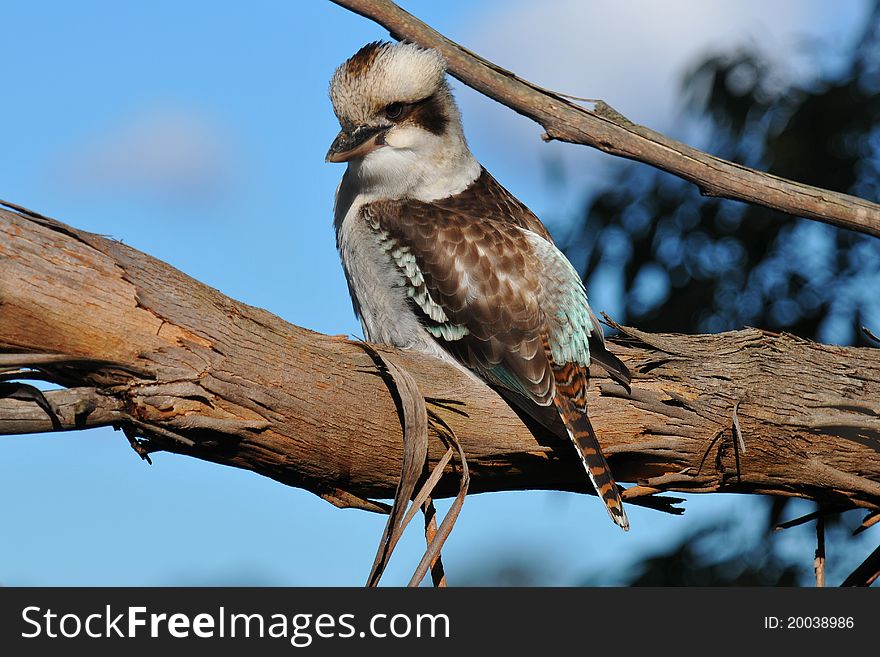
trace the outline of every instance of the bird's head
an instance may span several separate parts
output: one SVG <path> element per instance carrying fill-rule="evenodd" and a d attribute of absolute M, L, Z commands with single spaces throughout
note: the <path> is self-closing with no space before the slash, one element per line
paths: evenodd
<path fill-rule="evenodd" d="M 374 42 L 363 47 L 335 71 L 330 83 L 330 97 L 341 128 L 326 156 L 327 162 L 352 162 L 373 170 L 374 175 L 389 176 L 403 174 L 418 162 L 448 160 L 466 150 L 459 113 L 445 80 L 446 62 L 438 52 L 409 43 Z"/>

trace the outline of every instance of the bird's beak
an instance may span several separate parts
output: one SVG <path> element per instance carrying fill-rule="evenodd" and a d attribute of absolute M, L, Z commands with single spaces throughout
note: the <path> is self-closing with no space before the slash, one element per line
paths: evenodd
<path fill-rule="evenodd" d="M 326 156 L 325 161 L 337 163 L 364 157 L 368 154 L 384 144 L 384 137 L 389 126 L 360 126 L 350 131 L 342 130 L 335 138 Z"/>

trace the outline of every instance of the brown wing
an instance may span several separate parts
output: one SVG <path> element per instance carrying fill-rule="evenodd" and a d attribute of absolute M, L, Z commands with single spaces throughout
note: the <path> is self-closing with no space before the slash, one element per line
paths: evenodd
<path fill-rule="evenodd" d="M 491 382 L 521 393 L 543 406 L 551 403 L 554 383 L 549 361 L 543 349 L 544 315 L 539 305 L 539 265 L 523 232 L 516 223 L 473 218 L 469 215 L 435 203 L 402 200 L 374 202 L 364 205 L 361 211 L 368 222 L 379 234 L 388 251 L 405 274 L 410 287 L 408 293 L 425 326 L 453 356 Z"/>
<path fill-rule="evenodd" d="M 542 237 L 552 244 L 553 240 L 546 228 L 536 215 L 497 181 L 484 167 L 478 179 L 461 193 L 446 199 L 432 202 L 437 207 L 446 209 L 456 214 L 467 216 L 475 220 L 482 219 L 515 225 L 528 230 Z M 591 311 L 592 324 L 595 329 L 589 336 L 590 358 L 607 371 L 610 376 L 629 391 L 630 373 L 624 364 L 606 349 L 601 325 Z"/>

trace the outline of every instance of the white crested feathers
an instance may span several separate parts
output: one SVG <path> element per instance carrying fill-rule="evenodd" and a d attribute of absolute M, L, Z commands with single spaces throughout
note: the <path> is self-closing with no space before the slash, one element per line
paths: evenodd
<path fill-rule="evenodd" d="M 364 47 L 337 69 L 330 82 L 330 97 L 337 116 L 342 123 L 365 125 L 373 123 L 380 110 L 392 102 L 408 103 L 419 101 L 438 91 L 444 83 L 446 68 L 446 61 L 439 52 L 409 43 L 373 43 Z"/>
<path fill-rule="evenodd" d="M 428 202 L 460 193 L 480 175 L 481 167 L 469 150 L 464 136 L 459 112 L 445 79 L 446 62 L 439 52 L 409 43 L 372 43 L 363 47 L 336 70 L 330 82 L 330 97 L 343 130 L 351 130 L 361 126 L 381 128 L 388 126 L 382 138 L 384 143 L 362 158 L 348 162 L 348 182 L 353 188 L 347 191 L 351 199 L 361 195 L 361 200 L 412 198 Z M 416 103 L 433 97 L 446 120 L 441 132 L 428 130 L 418 123 L 407 119 L 396 125 L 386 117 L 385 109 L 392 103 Z"/>

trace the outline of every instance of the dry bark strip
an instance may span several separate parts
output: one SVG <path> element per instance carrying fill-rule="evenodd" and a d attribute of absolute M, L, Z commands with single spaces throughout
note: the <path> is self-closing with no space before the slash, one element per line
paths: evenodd
<path fill-rule="evenodd" d="M 46 395 L 64 429 L 114 425 L 124 428 L 143 454 L 161 449 L 245 469 L 315 492 L 335 504 L 382 511 L 388 507 L 368 500 L 392 498 L 402 469 L 401 424 L 395 404 L 368 353 L 354 342 L 293 326 L 264 310 L 242 304 L 131 247 L 28 212 L 0 209 L 0 371 L 17 365 L 69 387 Z M 594 424 L 618 481 L 638 483 L 626 493 L 636 503 L 662 491 L 769 493 L 814 498 L 827 507 L 880 510 L 880 349 L 829 346 L 754 329 L 715 335 L 648 334 L 627 327 L 610 347 L 634 372 L 632 396 L 596 371 L 590 402 Z M 471 492 L 525 489 L 590 490 L 569 444 L 524 423 L 498 395 L 484 385 L 431 358 L 376 347 L 409 372 L 428 401 L 431 414 L 453 430 L 469 461 Z M 52 421 L 40 406 L 28 400 L 0 399 L 0 435 L 52 430 Z M 461 477 L 452 460 L 431 496 L 456 495 Z M 430 423 L 428 469 L 448 454 L 435 422 Z M 737 450 L 733 409 L 747 451 Z"/>
<path fill-rule="evenodd" d="M 465 84 L 540 124 L 546 132 L 544 137 L 593 147 L 610 154 L 642 162 L 671 173 L 697 185 L 703 195 L 743 201 L 880 237 L 880 205 L 852 196 L 795 182 L 715 157 L 632 122 L 602 101 L 597 101 L 592 112 L 566 97 L 525 80 L 455 43 L 388 0 L 331 0 L 337 4 L 374 21 L 386 28 L 394 38 L 407 40 L 439 50 L 447 60 L 450 73 Z"/>

